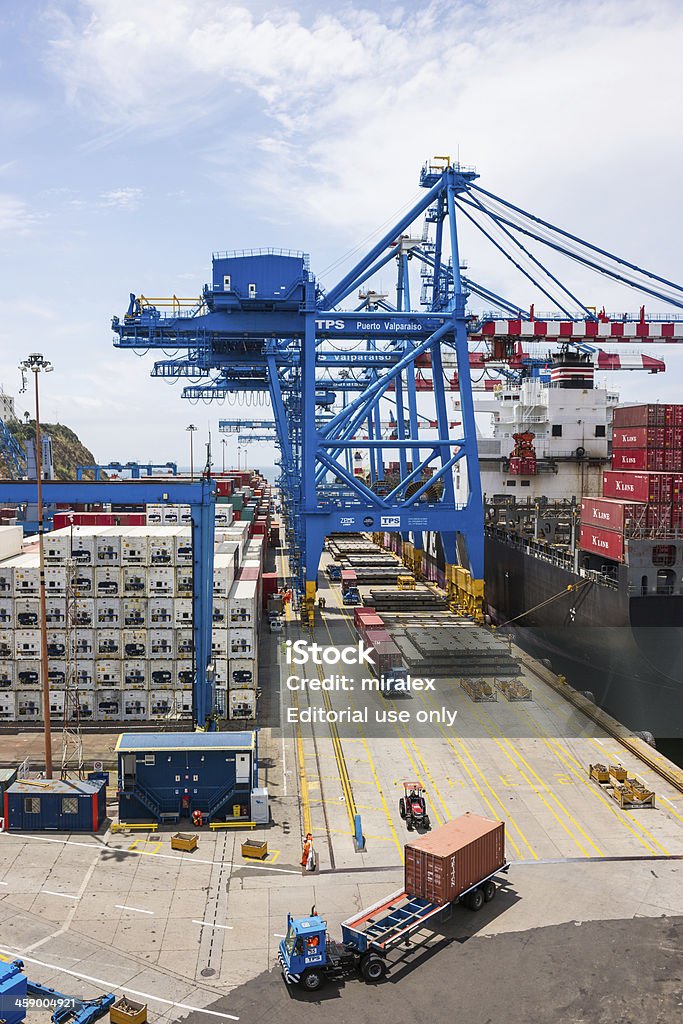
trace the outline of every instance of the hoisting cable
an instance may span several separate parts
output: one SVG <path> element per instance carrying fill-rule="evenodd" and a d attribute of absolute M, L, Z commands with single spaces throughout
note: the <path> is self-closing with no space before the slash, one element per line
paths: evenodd
<path fill-rule="evenodd" d="M 595 582 L 591 579 L 587 579 L 577 584 L 571 584 L 563 590 L 542 602 L 512 618 L 500 624 L 497 628 L 501 628 L 514 622 L 530 614 L 535 611 L 544 607 L 562 597 L 570 593 L 575 593 L 580 589 Z"/>

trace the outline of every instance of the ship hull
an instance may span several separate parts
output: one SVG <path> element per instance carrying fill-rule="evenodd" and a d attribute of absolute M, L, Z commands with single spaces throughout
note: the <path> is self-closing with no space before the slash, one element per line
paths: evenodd
<path fill-rule="evenodd" d="M 655 737 L 683 738 L 683 596 L 630 596 L 623 577 L 614 588 L 586 582 L 580 577 L 549 560 L 530 556 L 524 550 L 490 535 L 485 544 L 487 606 L 494 623 L 513 631 L 522 646 L 543 657 L 550 658 L 556 671 L 564 671 L 574 688 L 593 692 L 597 703 L 630 728 L 652 732 Z"/>

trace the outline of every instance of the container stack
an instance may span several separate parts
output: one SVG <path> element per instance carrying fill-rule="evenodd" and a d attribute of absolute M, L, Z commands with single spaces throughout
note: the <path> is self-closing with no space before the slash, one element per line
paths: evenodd
<path fill-rule="evenodd" d="M 581 549 L 621 563 L 625 560 L 627 538 L 636 536 L 671 537 L 683 530 L 683 405 L 648 404 L 620 407 L 614 410 L 611 469 L 603 473 L 603 498 L 586 498 L 582 499 L 580 543 Z"/>
<path fill-rule="evenodd" d="M 192 540 L 188 525 L 76 526 L 53 531 L 44 537 L 47 629 L 51 716 L 63 717 L 67 676 L 67 646 L 73 653 L 82 722 L 136 722 L 191 719 L 194 668 Z M 43 718 L 40 658 L 39 556 L 37 541 L 22 545 L 21 527 L 0 528 L 0 721 L 39 723 Z M 216 532 L 213 620 L 213 643 L 218 685 L 228 686 L 230 648 L 235 630 L 230 627 L 229 602 L 238 574 L 250 567 L 260 608 L 262 541 L 250 542 L 247 524 L 237 524 Z M 258 620 L 248 639 L 250 686 L 255 691 L 258 682 L 255 632 Z M 73 608 L 67 633 L 67 603 Z M 67 564 L 74 568 L 68 579 Z"/>
<path fill-rule="evenodd" d="M 258 649 L 263 597 L 263 538 L 258 537 L 248 543 L 244 560 L 235 576 L 225 604 L 221 603 L 220 610 L 225 616 L 225 626 L 217 627 L 216 618 L 217 606 L 214 604 L 214 652 L 219 706 L 229 720 L 248 720 L 256 718 L 256 700 L 258 685 Z M 223 558 L 226 545 L 221 544 L 216 555 L 217 560 Z"/>

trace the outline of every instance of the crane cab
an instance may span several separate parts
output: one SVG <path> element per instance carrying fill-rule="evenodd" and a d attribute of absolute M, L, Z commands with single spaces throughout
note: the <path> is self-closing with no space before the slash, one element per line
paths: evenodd
<path fill-rule="evenodd" d="M 327 926 L 325 920 L 317 915 L 296 918 L 288 914 L 287 935 L 280 941 L 278 958 L 286 980 L 290 982 L 299 982 L 309 969 L 324 969 L 327 964 L 326 938 Z"/>

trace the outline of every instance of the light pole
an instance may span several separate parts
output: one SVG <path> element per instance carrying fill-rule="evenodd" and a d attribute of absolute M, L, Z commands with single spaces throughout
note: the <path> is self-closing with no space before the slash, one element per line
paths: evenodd
<path fill-rule="evenodd" d="M 227 443 L 227 439 L 222 437 L 222 472 L 225 473 L 225 454 Z"/>
<path fill-rule="evenodd" d="M 29 370 L 33 373 L 35 384 L 35 416 L 36 426 L 35 439 L 36 461 L 38 526 L 39 542 L 39 590 L 41 649 L 41 666 L 43 705 L 45 760 L 45 776 L 48 780 L 53 778 L 48 661 L 47 638 L 45 572 L 43 531 L 42 468 L 42 444 L 39 409 L 39 385 L 38 378 L 41 371 L 50 372 L 55 368 L 39 353 L 31 353 L 19 365 L 23 380 L 23 391 L 26 387 L 26 375 Z"/>
<path fill-rule="evenodd" d="M 193 436 L 194 432 L 198 429 L 194 424 L 189 424 L 186 429 L 190 434 L 190 460 L 191 478 L 192 482 L 194 477 L 193 458 Z"/>

